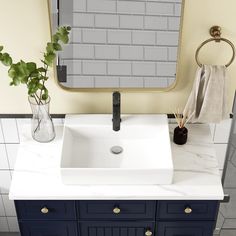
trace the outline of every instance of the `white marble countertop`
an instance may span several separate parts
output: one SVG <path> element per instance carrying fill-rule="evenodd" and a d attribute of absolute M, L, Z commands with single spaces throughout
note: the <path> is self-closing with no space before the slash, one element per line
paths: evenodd
<path fill-rule="evenodd" d="M 41 144 L 32 140 L 30 132 L 30 126 L 26 126 L 21 133 L 21 142 L 16 163 L 9 195 L 10 199 L 15 200 L 39 200 L 43 199 L 58 200 L 82 200 L 86 199 L 91 200 L 109 199 L 158 200 L 222 200 L 224 196 L 219 170 L 214 148 L 211 139 L 210 130 L 208 125 L 198 124 L 188 125 L 189 133 L 188 144 L 179 146 L 172 143 L 172 149 L 174 165 L 174 177 L 173 184 L 169 185 L 122 185 L 117 186 L 107 185 L 88 185 L 84 186 L 72 185 L 66 185 L 62 183 L 60 173 L 60 156 L 62 141 L 63 124 L 56 126 L 56 139 L 50 143 L 46 144 Z M 173 135 L 173 130 L 176 125 L 170 125 L 171 140 Z"/>

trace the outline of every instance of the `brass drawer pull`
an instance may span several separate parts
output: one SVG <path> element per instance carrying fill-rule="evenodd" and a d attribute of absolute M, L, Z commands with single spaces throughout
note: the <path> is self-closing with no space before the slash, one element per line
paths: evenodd
<path fill-rule="evenodd" d="M 49 209 L 46 207 L 44 207 L 41 209 L 41 213 L 44 214 L 48 214 L 49 213 Z"/>
<path fill-rule="evenodd" d="M 152 232 L 149 230 L 148 229 L 145 233 L 145 236 L 152 236 Z"/>
<path fill-rule="evenodd" d="M 113 210 L 114 215 L 115 214 L 118 214 L 122 211 L 121 210 L 119 207 L 115 207 Z"/>
<path fill-rule="evenodd" d="M 190 207 L 186 207 L 184 211 L 186 214 L 191 214 L 192 213 L 192 209 Z"/>

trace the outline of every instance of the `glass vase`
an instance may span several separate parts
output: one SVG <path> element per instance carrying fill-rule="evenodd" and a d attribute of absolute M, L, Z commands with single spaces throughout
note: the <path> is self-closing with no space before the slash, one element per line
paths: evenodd
<path fill-rule="evenodd" d="M 33 116 L 31 122 L 31 131 L 33 139 L 37 141 L 42 143 L 46 143 L 52 141 L 55 137 L 55 131 L 53 122 L 49 112 L 50 100 L 50 96 L 47 100 L 40 103 L 37 102 L 34 97 L 29 97 L 29 101 L 32 111 Z"/>

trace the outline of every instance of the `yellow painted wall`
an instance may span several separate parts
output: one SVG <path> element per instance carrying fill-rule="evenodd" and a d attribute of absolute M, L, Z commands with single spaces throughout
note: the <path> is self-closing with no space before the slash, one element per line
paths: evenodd
<path fill-rule="evenodd" d="M 184 18 L 180 60 L 178 73 L 179 81 L 175 89 L 170 92 L 136 93 L 122 93 L 122 112 L 127 113 L 171 113 L 174 107 L 183 107 L 191 89 L 196 67 L 194 59 L 195 50 L 202 41 L 209 37 L 208 31 L 211 26 L 217 24 L 223 27 L 223 36 L 229 38 L 236 44 L 236 0 L 186 0 L 184 12 Z M 50 39 L 47 4 L 47 0 L 0 0 L 0 45 L 3 44 L 8 52 L 10 52 L 15 60 L 23 59 L 26 60 L 39 60 L 45 47 L 46 42 Z M 111 112 L 111 93 L 72 93 L 63 90 L 51 79 L 48 85 L 52 99 L 51 113 L 107 113 Z M 30 108 L 28 102 L 25 88 L 17 87 L 9 87 L 9 82 L 6 69 L 0 66 L 0 113 L 30 113 Z M 202 57 L 205 63 L 224 63 L 230 59 L 231 51 L 223 44 L 211 45 L 202 51 Z M 236 87 L 236 62 L 234 62 L 229 69 L 230 79 L 230 95 L 231 103 Z"/>

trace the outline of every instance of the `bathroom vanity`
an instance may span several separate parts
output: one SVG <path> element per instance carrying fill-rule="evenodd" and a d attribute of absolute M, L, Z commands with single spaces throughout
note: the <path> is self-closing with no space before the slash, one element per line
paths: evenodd
<path fill-rule="evenodd" d="M 54 201 L 43 200 L 39 201 L 20 200 L 15 202 L 22 236 L 29 236 L 33 235 L 42 236 L 78 236 L 76 235 L 86 236 L 152 236 L 156 235 L 161 236 L 174 236 L 178 235 L 185 236 L 210 236 L 214 230 L 218 207 L 218 201 L 155 201 L 151 200 L 147 201 L 143 200 L 100 200 L 62 201 L 64 200 Z"/>
<path fill-rule="evenodd" d="M 188 144 L 180 147 L 171 142 L 174 172 L 172 184 L 161 184 L 106 185 L 97 184 L 83 185 L 63 183 L 62 173 L 60 169 L 61 161 L 61 152 L 63 144 L 63 125 L 56 126 L 57 137 L 53 142 L 46 144 L 35 143 L 31 138 L 30 126 L 26 126 L 21 132 L 21 142 L 10 191 L 10 198 L 15 201 L 20 229 L 23 236 L 126 236 L 212 236 L 214 230 L 220 201 L 224 198 L 220 175 L 208 125 L 196 124 L 188 126 L 189 132 Z M 171 141 L 176 124 L 169 124 Z"/>

